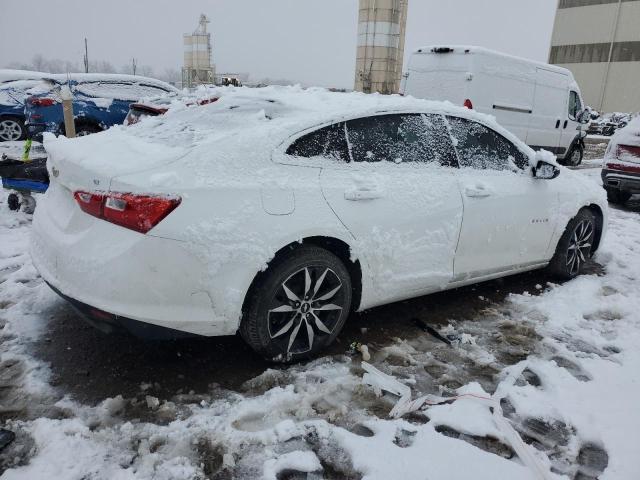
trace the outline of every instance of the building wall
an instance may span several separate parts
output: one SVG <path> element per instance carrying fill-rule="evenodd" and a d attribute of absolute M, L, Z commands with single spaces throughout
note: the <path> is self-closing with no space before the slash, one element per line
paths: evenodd
<path fill-rule="evenodd" d="M 640 112 L 640 90 L 637 86 L 640 82 L 640 0 L 560 0 L 553 33 L 549 62 L 572 70 L 581 88 L 586 103 L 594 108 L 603 112 Z"/>
<path fill-rule="evenodd" d="M 358 40 L 355 80 L 355 90 L 366 92 L 395 93 L 399 92 L 403 64 L 408 0 L 360 0 L 359 9 Z"/>

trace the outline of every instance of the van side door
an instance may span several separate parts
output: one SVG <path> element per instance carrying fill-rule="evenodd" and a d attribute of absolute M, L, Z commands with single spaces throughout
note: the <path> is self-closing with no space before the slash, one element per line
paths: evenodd
<path fill-rule="evenodd" d="M 534 150 L 545 149 L 557 155 L 564 156 L 567 148 L 560 145 L 564 122 L 567 118 L 568 98 L 567 94 L 569 79 L 567 75 L 538 67 L 536 75 L 536 88 L 534 98 L 534 105 L 526 141 Z"/>

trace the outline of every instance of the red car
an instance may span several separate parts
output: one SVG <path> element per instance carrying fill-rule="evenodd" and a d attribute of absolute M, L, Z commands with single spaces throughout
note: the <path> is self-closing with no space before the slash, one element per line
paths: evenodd
<path fill-rule="evenodd" d="M 603 184 L 608 194 L 608 199 L 611 203 L 622 204 L 629 200 L 633 194 L 640 194 L 640 116 L 634 119 L 628 126 L 618 132 L 612 139 L 606 151 L 602 173 Z"/>
<path fill-rule="evenodd" d="M 139 122 L 142 118 L 150 116 L 159 116 L 165 114 L 170 107 L 172 102 L 180 98 L 175 95 L 169 95 L 171 96 L 160 97 L 147 102 L 143 102 L 131 104 L 127 115 L 125 119 L 124 124 L 128 126 Z M 220 97 L 215 97 L 200 99 L 192 99 L 187 97 L 182 99 L 187 106 L 196 105 L 204 105 L 216 102 Z"/>

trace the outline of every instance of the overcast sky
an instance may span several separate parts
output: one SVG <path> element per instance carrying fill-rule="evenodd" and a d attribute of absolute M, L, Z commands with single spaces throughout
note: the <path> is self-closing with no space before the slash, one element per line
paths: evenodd
<path fill-rule="evenodd" d="M 210 17 L 214 41 L 214 59 L 218 72 L 249 72 L 252 78 L 288 79 L 322 86 L 352 87 L 354 77 L 358 0 L 30 0 L 0 0 L 0 67 L 16 61 L 28 63 L 35 54 L 82 63 L 84 37 L 88 37 L 90 57 L 94 60 L 105 60 L 117 67 L 129 63 L 134 56 L 140 65 L 151 65 L 158 73 L 170 68 L 180 69 L 182 65 L 182 34 L 192 32 L 197 26 L 199 14 L 204 13 Z M 409 0 L 410 5 L 406 47 L 408 53 L 420 46 L 436 43 L 455 43 L 479 45 L 538 60 L 547 60 L 557 0 Z"/>

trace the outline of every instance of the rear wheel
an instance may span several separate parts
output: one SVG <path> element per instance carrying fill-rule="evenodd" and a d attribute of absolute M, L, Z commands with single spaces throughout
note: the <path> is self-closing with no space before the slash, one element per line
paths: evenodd
<path fill-rule="evenodd" d="M 8 207 L 11 211 L 15 211 L 19 210 L 20 206 L 20 200 L 18 195 L 14 193 L 12 193 L 8 195 L 7 199 Z"/>
<path fill-rule="evenodd" d="M 26 136 L 26 129 L 23 121 L 19 119 L 11 118 L 0 119 L 0 141 L 16 141 L 24 139 Z"/>
<path fill-rule="evenodd" d="M 623 191 L 616 189 L 607 189 L 607 197 L 609 202 L 615 204 L 623 204 L 628 201 L 631 197 L 631 193 Z"/>
<path fill-rule="evenodd" d="M 288 362 L 310 358 L 332 343 L 341 330 L 350 312 L 352 297 L 352 288 L 350 276 L 343 262 L 327 250 L 313 246 L 300 246 L 283 258 L 276 260 L 250 292 L 240 328 L 241 335 L 256 352 L 274 361 Z"/>
<path fill-rule="evenodd" d="M 549 268 L 551 273 L 555 276 L 561 279 L 572 279 L 579 275 L 584 265 L 592 256 L 596 230 L 596 223 L 595 216 L 588 209 L 583 209 L 570 221 L 558 244 L 555 254 L 550 263 Z"/>

